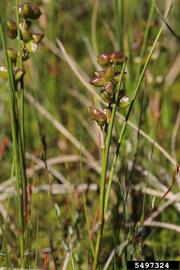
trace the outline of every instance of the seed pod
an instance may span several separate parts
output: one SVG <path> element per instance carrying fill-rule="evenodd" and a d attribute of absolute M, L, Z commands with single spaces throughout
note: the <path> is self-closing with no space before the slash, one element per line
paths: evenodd
<path fill-rule="evenodd" d="M 23 61 L 25 61 L 29 59 L 31 55 L 28 50 L 27 48 L 27 44 L 23 41 L 21 41 L 22 47 L 22 57 Z"/>
<path fill-rule="evenodd" d="M 18 68 L 15 72 L 14 77 L 16 82 L 20 81 L 24 75 L 25 73 L 23 70 L 19 69 Z"/>
<path fill-rule="evenodd" d="M 20 24 L 20 29 L 29 30 L 30 26 L 31 28 L 32 22 L 29 20 L 25 19 L 24 18 Z"/>
<path fill-rule="evenodd" d="M 26 3 L 22 4 L 20 4 L 19 7 L 19 15 L 23 17 L 25 19 L 35 20 L 39 18 L 41 16 L 41 12 L 38 6 L 34 4 Z"/>
<path fill-rule="evenodd" d="M 16 63 L 17 59 L 17 55 L 18 53 L 16 52 L 18 51 L 12 48 L 8 48 L 7 51 L 9 57 L 13 63 Z"/>
<path fill-rule="evenodd" d="M 32 13 L 32 9 L 30 3 L 23 3 L 25 4 L 20 4 L 19 7 L 19 15 L 26 19 L 28 19 L 30 15 L 31 17 Z"/>
<path fill-rule="evenodd" d="M 106 82 L 104 85 L 104 89 L 109 96 L 113 96 L 114 95 L 115 87 L 116 87 L 114 83 L 110 82 Z"/>
<path fill-rule="evenodd" d="M 35 52 L 37 48 L 37 45 L 33 40 L 27 43 L 23 42 L 22 43 L 22 55 L 23 61 L 25 61 L 29 59 L 34 52 L 35 54 Z"/>
<path fill-rule="evenodd" d="M 106 119 L 107 121 L 106 115 L 102 112 L 94 107 L 95 106 L 90 106 L 89 109 L 90 114 L 93 120 L 97 122 L 98 125 L 102 126 L 106 124 Z"/>
<path fill-rule="evenodd" d="M 32 15 L 31 19 L 34 20 L 38 19 L 41 15 L 42 14 L 41 11 L 37 5 L 33 4 L 31 4 L 31 7 L 33 11 L 33 17 Z"/>
<path fill-rule="evenodd" d="M 105 82 L 104 77 L 95 77 L 95 78 L 90 80 L 89 83 L 96 87 L 100 87 L 104 85 Z"/>
<path fill-rule="evenodd" d="M 44 37 L 44 34 L 42 33 L 33 33 L 32 36 L 35 42 L 38 44 L 41 42 Z"/>
<path fill-rule="evenodd" d="M 30 54 L 35 53 L 36 49 L 37 51 L 37 46 L 36 42 L 34 42 L 33 40 L 29 42 L 26 44 L 27 49 Z"/>
<path fill-rule="evenodd" d="M 32 33 L 30 31 L 23 29 L 21 29 L 21 37 L 23 41 L 27 43 L 28 42 L 32 40 L 33 38 Z"/>
<path fill-rule="evenodd" d="M 125 59 L 125 57 L 119 52 L 113 52 L 111 55 L 111 60 L 114 64 L 118 65 L 123 63 Z"/>
<path fill-rule="evenodd" d="M 8 34 L 9 38 L 14 39 L 17 37 L 17 26 L 16 22 L 12 21 L 14 20 L 9 19 L 7 22 L 7 36 Z"/>
<path fill-rule="evenodd" d="M 128 105 L 129 107 L 130 101 L 129 97 L 125 95 L 126 96 L 121 97 L 118 103 L 118 107 L 122 109 L 126 108 Z"/>
<path fill-rule="evenodd" d="M 103 112 L 106 116 L 106 120 L 107 124 L 109 123 L 111 119 L 111 114 L 112 116 L 111 111 L 111 110 L 107 108 L 106 107 L 103 111 Z"/>
<path fill-rule="evenodd" d="M 105 72 L 105 73 L 104 77 L 105 81 L 111 81 L 113 79 L 115 71 L 115 66 L 113 65 L 109 67 Z"/>
<path fill-rule="evenodd" d="M 110 96 L 106 91 L 102 90 L 101 92 L 101 96 L 104 101 L 109 104 L 113 103 L 113 97 Z"/>
<path fill-rule="evenodd" d="M 106 67 L 110 64 L 111 60 L 111 55 L 107 53 L 104 53 L 97 56 L 97 61 L 100 66 L 105 67 Z"/>
<path fill-rule="evenodd" d="M 6 68 L 7 67 L 1 66 L 0 69 L 0 78 L 4 80 L 7 80 L 8 78 L 8 72 Z"/>

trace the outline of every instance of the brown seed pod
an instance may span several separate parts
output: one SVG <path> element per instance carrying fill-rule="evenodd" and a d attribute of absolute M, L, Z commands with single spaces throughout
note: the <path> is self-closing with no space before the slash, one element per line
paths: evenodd
<path fill-rule="evenodd" d="M 106 82 L 104 85 L 104 89 L 108 95 L 112 97 L 114 94 L 116 86 L 113 82 Z"/>
<path fill-rule="evenodd" d="M 125 61 L 125 57 L 123 56 L 121 52 L 113 52 L 111 55 L 111 60 L 114 64 L 118 65 L 123 63 Z"/>
<path fill-rule="evenodd" d="M 111 110 L 107 108 L 106 107 L 103 111 L 103 112 L 106 116 L 106 120 L 107 124 L 110 122 L 112 113 L 111 114 Z"/>
<path fill-rule="evenodd" d="M 26 3 L 22 4 L 20 4 L 19 7 L 19 15 L 25 19 L 34 20 L 38 19 L 41 15 L 41 12 L 38 6 L 34 4 Z"/>
<path fill-rule="evenodd" d="M 93 106 L 90 106 L 89 109 L 90 114 L 93 120 L 97 122 L 98 125 L 102 126 L 106 124 L 106 120 L 107 120 L 106 114 L 101 111 L 97 109 Z"/>
<path fill-rule="evenodd" d="M 31 7 L 33 11 L 33 17 L 32 15 L 31 19 L 34 20 L 38 19 L 41 15 L 42 14 L 40 9 L 39 8 L 36 4 L 31 4 Z"/>
<path fill-rule="evenodd" d="M 8 34 L 9 38 L 14 39 L 17 37 L 17 26 L 16 22 L 10 19 L 7 21 L 7 36 Z"/>
<path fill-rule="evenodd" d="M 30 15 L 31 17 L 32 11 L 30 3 L 25 3 L 23 4 L 19 4 L 19 15 L 24 18 L 27 19 L 29 18 Z"/>

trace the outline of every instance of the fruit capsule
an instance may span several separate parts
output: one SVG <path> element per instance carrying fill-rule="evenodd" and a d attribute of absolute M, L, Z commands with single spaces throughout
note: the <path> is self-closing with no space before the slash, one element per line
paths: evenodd
<path fill-rule="evenodd" d="M 95 77 L 95 78 L 90 80 L 89 83 L 96 87 L 102 87 L 103 86 L 105 82 L 104 77 Z"/>
<path fill-rule="evenodd" d="M 111 55 L 107 53 L 104 53 L 97 56 L 97 61 L 100 66 L 105 67 L 106 67 L 110 64 L 111 60 Z"/>
<path fill-rule="evenodd" d="M 90 114 L 93 120 L 97 122 L 98 125 L 102 126 L 106 124 L 106 122 L 107 118 L 105 113 L 100 111 L 101 110 L 96 109 L 94 106 L 90 106 L 89 109 Z"/>
<path fill-rule="evenodd" d="M 123 53 L 117 52 L 113 52 L 111 55 L 111 60 L 114 64 L 118 65 L 123 63 L 125 59 L 125 57 L 121 54 Z"/>
<path fill-rule="evenodd" d="M 8 34 L 9 38 L 14 39 L 17 37 L 17 26 L 16 22 L 12 21 L 14 20 L 9 19 L 7 22 L 7 36 Z"/>

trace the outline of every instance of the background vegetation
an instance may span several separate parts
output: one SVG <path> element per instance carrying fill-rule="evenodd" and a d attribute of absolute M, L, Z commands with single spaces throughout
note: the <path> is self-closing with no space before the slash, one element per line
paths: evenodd
<path fill-rule="evenodd" d="M 99 108 L 103 106 L 97 97 L 98 91 L 89 85 L 89 79 L 97 68 L 96 57 L 98 53 L 115 51 L 119 50 L 128 57 L 125 84 L 127 94 L 131 98 L 141 70 L 141 63 L 144 64 L 162 23 L 164 27 L 147 68 L 125 132 L 121 146 L 110 196 L 104 231 L 100 260 L 101 269 L 126 269 L 126 259 L 179 260 L 180 232 L 179 222 L 180 202 L 178 168 L 177 164 L 180 157 L 180 142 L 178 134 L 180 119 L 179 103 L 180 99 L 180 85 L 179 68 L 180 64 L 179 41 L 172 30 L 178 35 L 180 10 L 177 1 L 157 1 L 155 6 L 152 1 L 141 0 L 111 1 L 88 0 L 58 1 L 54 0 L 34 1 L 29 2 L 37 3 L 43 13 L 35 27 L 44 33 L 45 37 L 37 52 L 25 65 L 25 123 L 26 163 L 28 178 L 29 206 L 28 247 L 25 253 L 27 268 L 56 269 L 91 269 L 93 255 L 91 245 L 95 245 L 97 226 L 99 188 L 101 169 L 101 155 L 99 130 L 90 117 L 88 107 L 95 102 Z M 8 93 L 8 83 L 0 79 L 0 238 L 0 267 L 16 267 L 20 266 L 19 231 L 17 213 L 17 201 L 14 178 L 12 174 L 12 142 Z M 109 170 L 116 148 L 118 135 L 127 110 L 121 110 L 116 119 L 109 156 Z M 0 1 L 0 12 L 4 21 L 11 17 L 15 17 L 15 1 Z M 167 21 L 171 29 L 164 25 L 162 18 L 171 6 Z M 4 65 L 2 43 L 0 49 L 0 66 Z M 7 38 L 8 46 L 12 46 L 11 41 Z"/>

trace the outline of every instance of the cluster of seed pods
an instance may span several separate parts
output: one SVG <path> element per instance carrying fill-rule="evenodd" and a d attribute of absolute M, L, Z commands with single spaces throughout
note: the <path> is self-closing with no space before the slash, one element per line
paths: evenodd
<path fill-rule="evenodd" d="M 10 39 L 18 39 L 18 29 L 19 27 L 20 32 L 22 60 L 25 61 L 29 59 L 36 50 L 38 45 L 42 40 L 44 36 L 43 33 L 35 32 L 32 31 L 32 25 L 33 21 L 39 19 L 40 15 L 41 17 L 41 12 L 39 8 L 36 4 L 31 3 L 27 2 L 29 3 L 25 3 L 19 4 L 18 10 L 19 14 L 20 21 L 19 26 L 17 24 L 14 20 L 10 19 L 7 22 L 7 34 Z M 24 70 L 18 68 L 18 61 L 19 53 L 16 49 L 12 48 L 8 48 L 7 51 L 9 57 L 13 65 L 13 70 L 14 80 L 17 82 L 21 80 L 24 75 Z M 0 78 L 7 80 L 8 78 L 8 72 L 5 66 L 1 66 L 0 69 Z"/>
<path fill-rule="evenodd" d="M 100 71 L 96 71 L 95 73 L 95 77 L 94 78 L 90 80 L 90 85 L 91 84 L 96 87 L 99 87 L 100 89 L 101 96 L 105 103 L 107 103 L 107 108 L 106 108 L 102 111 L 101 111 L 93 106 L 90 106 L 89 109 L 90 114 L 93 120 L 97 122 L 98 125 L 103 126 L 106 124 L 108 124 L 111 118 L 111 105 L 116 102 L 115 101 L 116 92 L 118 83 L 120 79 L 120 71 L 118 70 L 118 66 L 123 64 L 125 60 L 125 57 L 119 52 L 113 52 L 112 54 L 104 53 L 97 56 L 97 61 L 100 66 L 105 69 Z M 125 91 L 121 90 L 118 98 L 117 107 L 120 108 L 124 108 L 128 106 L 130 102 L 128 97 L 125 95 Z"/>

